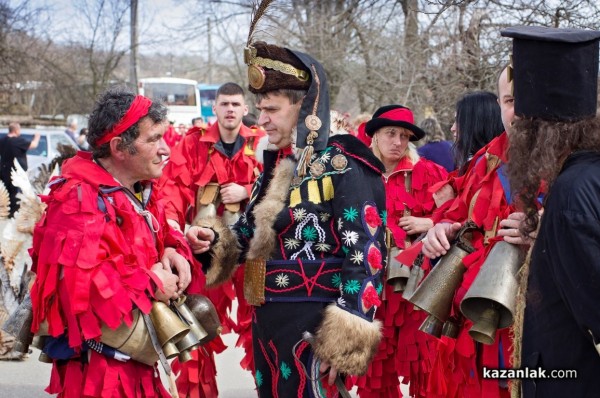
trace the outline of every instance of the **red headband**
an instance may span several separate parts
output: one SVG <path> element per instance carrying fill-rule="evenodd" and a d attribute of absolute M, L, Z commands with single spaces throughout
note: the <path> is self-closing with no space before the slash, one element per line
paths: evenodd
<path fill-rule="evenodd" d="M 414 118 L 413 114 L 411 110 L 407 108 L 397 108 L 388 111 L 376 117 L 378 118 L 382 118 L 396 121 L 400 121 L 407 122 L 414 125 Z"/>
<path fill-rule="evenodd" d="M 151 100 L 141 95 L 137 95 L 129 108 L 121 120 L 119 120 L 107 134 L 97 141 L 97 145 L 102 145 L 108 142 L 113 138 L 123 133 L 124 132 L 136 123 L 142 118 L 147 115 L 149 109 L 152 104 Z"/>

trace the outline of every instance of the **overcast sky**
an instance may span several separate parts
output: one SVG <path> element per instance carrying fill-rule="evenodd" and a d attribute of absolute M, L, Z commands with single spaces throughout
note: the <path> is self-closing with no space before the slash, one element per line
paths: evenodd
<path fill-rule="evenodd" d="M 194 2 L 183 0 L 138 0 L 139 38 L 141 52 L 148 53 L 158 52 L 165 53 L 172 52 L 176 53 L 200 51 L 194 43 L 179 39 L 175 46 L 172 41 L 160 41 L 168 32 L 189 22 L 190 15 L 189 4 Z M 52 22 L 43 27 L 44 31 L 50 33 L 52 38 L 57 41 L 65 40 L 69 27 L 82 18 L 75 5 L 88 4 L 98 0 L 27 0 L 31 8 L 43 8 L 45 17 Z M 23 0 L 7 0 L 12 7 L 17 7 L 25 2 Z M 125 41 L 129 42 L 129 26 L 124 29 L 127 34 L 123 36 Z"/>

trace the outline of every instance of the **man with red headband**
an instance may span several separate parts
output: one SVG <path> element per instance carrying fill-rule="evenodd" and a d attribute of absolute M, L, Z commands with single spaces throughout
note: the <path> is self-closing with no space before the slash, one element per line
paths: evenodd
<path fill-rule="evenodd" d="M 128 337 L 135 325 L 145 322 L 155 300 L 166 301 L 178 298 L 191 280 L 189 249 L 182 234 L 170 227 L 159 204 L 151 180 L 161 177 L 164 164 L 170 152 L 163 139 L 168 124 L 165 107 L 121 88 L 113 88 L 104 93 L 97 102 L 89 120 L 89 141 L 91 153 L 81 152 L 64 163 L 61 176 L 50 183 L 51 191 L 44 199 L 47 209 L 34 231 L 32 255 L 33 267 L 37 277 L 31 291 L 33 310 L 32 332 L 45 336 L 44 353 L 53 360 L 53 370 L 47 392 L 64 397 L 169 397 L 158 376 L 155 359 L 139 358 L 140 350 L 125 350 L 125 343 L 118 349 L 106 343 L 106 336 L 123 332 Z"/>

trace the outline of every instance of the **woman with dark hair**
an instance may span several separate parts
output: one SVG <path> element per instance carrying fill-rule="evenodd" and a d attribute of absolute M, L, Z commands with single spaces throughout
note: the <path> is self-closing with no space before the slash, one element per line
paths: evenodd
<path fill-rule="evenodd" d="M 483 91 L 476 91 L 465 95 L 456 103 L 456 118 L 451 130 L 455 135 L 455 143 L 453 147 L 454 158 L 455 164 L 458 170 L 458 175 L 463 175 L 467 168 L 469 160 L 483 147 L 504 131 L 504 127 L 502 123 L 501 112 L 497 96 L 491 92 Z"/>

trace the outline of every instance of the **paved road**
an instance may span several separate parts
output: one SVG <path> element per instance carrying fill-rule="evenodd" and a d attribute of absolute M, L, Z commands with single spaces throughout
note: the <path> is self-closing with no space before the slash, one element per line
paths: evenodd
<path fill-rule="evenodd" d="M 50 365 L 38 361 L 39 350 L 34 349 L 33 353 L 26 361 L 0 361 L 0 397 L 7 398 L 47 398 L 51 396 L 43 391 L 50 378 Z M 237 335 L 229 334 L 223 336 L 224 343 L 230 348 L 216 357 L 218 376 L 219 398 L 256 398 L 252 377 L 250 373 L 241 369 L 239 362 L 243 355 L 243 349 L 234 347 Z"/>

